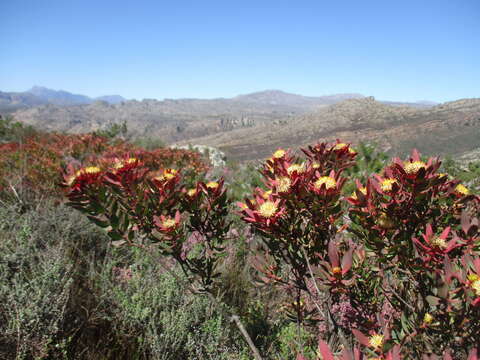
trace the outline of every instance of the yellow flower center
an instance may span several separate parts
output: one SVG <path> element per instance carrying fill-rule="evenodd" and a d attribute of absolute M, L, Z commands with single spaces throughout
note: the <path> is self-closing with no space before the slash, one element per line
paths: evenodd
<path fill-rule="evenodd" d="M 101 170 L 99 167 L 95 166 L 91 166 L 89 167 L 83 168 L 77 171 L 76 171 L 74 175 L 69 177 L 67 181 L 68 185 L 72 185 L 76 180 L 78 177 L 84 174 L 91 174 L 89 175 L 97 174 L 101 172 Z"/>
<path fill-rule="evenodd" d="M 273 158 L 278 159 L 282 158 L 284 157 L 286 153 L 285 150 L 281 149 L 279 149 L 275 151 L 273 155 Z"/>
<path fill-rule="evenodd" d="M 131 158 L 127 159 L 125 163 L 127 164 L 131 164 L 136 162 L 139 161 L 135 158 Z"/>
<path fill-rule="evenodd" d="M 261 216 L 265 218 L 269 218 L 273 216 L 277 213 L 277 206 L 274 202 L 270 201 L 267 201 L 260 205 L 260 206 L 258 211 Z"/>
<path fill-rule="evenodd" d="M 380 185 L 382 191 L 387 192 L 388 192 L 392 191 L 393 185 L 397 183 L 397 179 L 387 178 L 383 180 Z"/>
<path fill-rule="evenodd" d="M 193 197 L 195 194 L 196 196 L 197 190 L 194 188 L 192 188 L 188 190 L 187 193 L 188 196 Z"/>
<path fill-rule="evenodd" d="M 315 169 L 316 169 L 320 168 L 320 163 L 316 162 L 313 162 L 312 164 L 312 168 Z"/>
<path fill-rule="evenodd" d="M 466 196 L 470 194 L 470 192 L 468 188 L 461 184 L 459 184 L 455 187 L 455 191 L 461 195 Z"/>
<path fill-rule="evenodd" d="M 333 150 L 341 150 L 347 147 L 348 145 L 345 143 L 340 143 L 336 144 L 333 148 Z"/>
<path fill-rule="evenodd" d="M 366 187 L 362 187 L 358 189 L 361 193 L 365 195 L 367 194 L 367 191 Z M 352 198 L 355 200 L 357 200 L 358 199 L 356 191 L 353 191 L 351 197 Z"/>
<path fill-rule="evenodd" d="M 439 237 L 435 237 L 430 240 L 430 242 L 431 246 L 438 249 L 445 249 L 447 248 L 447 244 L 445 240 Z"/>
<path fill-rule="evenodd" d="M 283 193 L 288 192 L 291 186 L 291 182 L 290 178 L 286 177 L 281 177 L 277 179 L 277 190 L 279 193 Z"/>
<path fill-rule="evenodd" d="M 433 320 L 434 319 L 432 315 L 428 313 L 427 312 L 424 316 L 423 321 L 425 324 L 431 324 Z"/>
<path fill-rule="evenodd" d="M 480 296 L 480 279 L 476 279 L 478 280 L 473 281 L 471 285 L 471 286 L 474 291 L 476 295 L 476 296 Z"/>
<path fill-rule="evenodd" d="M 410 175 L 416 174 L 421 168 L 426 168 L 426 164 L 424 162 L 420 161 L 415 161 L 413 162 L 405 162 L 404 167 L 405 172 Z"/>
<path fill-rule="evenodd" d="M 82 173 L 91 174 L 95 174 L 101 172 L 101 169 L 99 167 L 95 166 L 91 166 L 89 167 L 85 167 L 87 168 L 83 169 Z"/>
<path fill-rule="evenodd" d="M 214 189 L 218 188 L 219 184 L 217 182 L 211 181 L 212 182 L 208 182 L 206 185 L 206 187 L 210 189 Z"/>
<path fill-rule="evenodd" d="M 168 180 L 174 179 L 177 173 L 177 170 L 173 169 L 165 169 L 163 173 L 163 177 Z"/>
<path fill-rule="evenodd" d="M 335 179 L 329 176 L 323 176 L 316 180 L 314 184 L 315 189 L 321 189 L 322 185 L 325 185 L 325 188 L 328 190 L 336 188 L 336 186 L 337 184 Z"/>
<path fill-rule="evenodd" d="M 343 270 L 339 267 L 333 267 L 332 269 L 332 273 L 336 275 L 341 273 L 342 271 Z"/>
<path fill-rule="evenodd" d="M 291 164 L 287 169 L 287 173 L 290 175 L 295 172 L 298 174 L 300 174 L 304 172 L 305 170 L 305 168 L 303 164 Z"/>
<path fill-rule="evenodd" d="M 474 282 L 478 280 L 480 280 L 480 277 L 478 275 L 474 274 L 471 274 L 467 276 L 467 279 L 471 282 L 473 283 Z"/>
<path fill-rule="evenodd" d="M 170 229 L 175 227 L 176 225 L 175 219 L 169 218 L 167 219 L 166 219 L 162 222 L 162 226 L 167 229 Z"/>
<path fill-rule="evenodd" d="M 383 339 L 384 339 L 383 335 L 377 334 L 375 334 L 370 337 L 369 342 L 370 347 L 371 347 L 375 350 L 379 350 L 383 345 Z"/>

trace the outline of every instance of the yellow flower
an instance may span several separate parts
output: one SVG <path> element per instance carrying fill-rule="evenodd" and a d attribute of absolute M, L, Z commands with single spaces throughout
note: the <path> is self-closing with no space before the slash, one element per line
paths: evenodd
<path fill-rule="evenodd" d="M 285 150 L 281 149 L 276 150 L 273 154 L 273 158 L 278 159 L 282 158 L 284 157 L 286 153 Z"/>
<path fill-rule="evenodd" d="M 99 167 L 95 166 L 88 166 L 90 167 L 83 168 L 75 172 L 76 173 L 67 180 L 68 185 L 72 185 L 78 177 L 84 174 L 88 174 L 90 175 L 97 174 L 101 172 L 101 170 Z"/>
<path fill-rule="evenodd" d="M 370 348 L 371 346 L 374 350 L 378 350 L 382 348 L 383 344 L 384 336 L 379 334 L 375 334 L 370 337 L 369 342 Z"/>
<path fill-rule="evenodd" d="M 276 179 L 277 183 L 277 190 L 279 193 L 283 193 L 288 192 L 291 186 L 291 182 L 290 178 L 286 177 L 281 177 Z"/>
<path fill-rule="evenodd" d="M 342 270 L 340 267 L 333 267 L 332 269 L 332 273 L 335 275 L 341 274 Z"/>
<path fill-rule="evenodd" d="M 312 164 L 312 168 L 315 169 L 316 169 L 320 168 L 320 163 L 316 162 L 313 162 Z"/>
<path fill-rule="evenodd" d="M 341 150 L 347 147 L 349 145 L 345 143 L 339 143 L 337 144 L 333 147 L 333 150 Z"/>
<path fill-rule="evenodd" d="M 474 274 L 471 274 L 467 276 L 467 279 L 471 282 L 473 283 L 474 282 L 478 280 L 480 280 L 480 277 L 478 275 Z"/>
<path fill-rule="evenodd" d="M 361 193 L 365 195 L 367 194 L 367 190 L 366 187 L 362 187 L 358 189 Z M 353 191 L 352 195 L 350 196 L 355 200 L 357 200 L 358 199 L 356 191 Z"/>
<path fill-rule="evenodd" d="M 434 319 L 432 315 L 428 313 L 427 312 L 424 316 L 423 321 L 427 325 L 432 323 L 433 319 Z"/>
<path fill-rule="evenodd" d="M 171 218 L 166 218 L 162 223 L 163 228 L 168 229 L 174 228 L 176 226 L 176 222 L 175 220 Z"/>
<path fill-rule="evenodd" d="M 445 240 L 439 237 L 435 237 L 430 240 L 430 242 L 431 246 L 438 249 L 445 249 L 447 248 L 447 244 Z"/>
<path fill-rule="evenodd" d="M 455 187 L 455 191 L 459 194 L 465 196 L 469 195 L 470 193 L 469 189 L 464 186 L 465 185 L 459 184 Z"/>
<path fill-rule="evenodd" d="M 381 189 L 381 190 L 385 192 L 389 192 L 392 191 L 394 183 L 395 184 L 397 184 L 397 179 L 387 178 L 383 180 L 382 181 L 380 185 Z"/>
<path fill-rule="evenodd" d="M 124 166 L 124 162 L 119 160 L 116 160 L 113 166 L 115 169 L 119 169 L 123 167 Z"/>
<path fill-rule="evenodd" d="M 316 189 L 320 190 L 323 184 L 324 185 L 326 190 L 335 189 L 337 184 L 335 179 L 329 176 L 323 176 L 316 180 L 314 184 L 315 189 Z"/>
<path fill-rule="evenodd" d="M 211 181 L 207 183 L 206 186 L 209 189 L 214 189 L 218 188 L 219 184 L 217 182 Z"/>
<path fill-rule="evenodd" d="M 426 164 L 424 162 L 420 161 L 416 161 L 412 162 L 405 162 L 404 165 L 404 169 L 407 174 L 411 175 L 415 174 L 422 168 L 426 168 Z"/>
<path fill-rule="evenodd" d="M 259 214 L 263 217 L 265 218 L 269 218 L 275 215 L 276 214 L 278 209 L 276 204 L 274 202 L 270 201 L 267 201 L 260 205 L 260 206 L 258 210 Z"/>
<path fill-rule="evenodd" d="M 124 161 L 120 160 L 116 160 L 114 165 L 113 166 L 116 170 L 120 169 L 126 165 L 132 164 L 138 162 L 138 159 L 134 158 L 130 158 Z"/>
<path fill-rule="evenodd" d="M 474 291 L 476 295 L 476 296 L 480 296 L 480 279 L 476 279 L 478 280 L 473 281 L 471 285 L 471 286 Z"/>
<path fill-rule="evenodd" d="M 169 168 L 170 169 L 165 169 L 163 172 L 163 177 L 168 180 L 174 179 L 177 173 L 177 170 Z"/>
<path fill-rule="evenodd" d="M 95 166 L 86 167 L 86 168 L 82 170 L 84 171 L 80 170 L 82 173 L 91 174 L 95 174 L 101 172 L 101 169 L 99 167 Z"/>
<path fill-rule="evenodd" d="M 191 197 L 195 196 L 197 192 L 196 188 L 192 188 L 187 191 L 187 195 Z"/>
<path fill-rule="evenodd" d="M 297 172 L 297 174 L 300 174 L 304 172 L 305 171 L 305 167 L 304 164 L 292 164 L 287 168 L 287 172 L 290 176 L 293 172 Z"/>

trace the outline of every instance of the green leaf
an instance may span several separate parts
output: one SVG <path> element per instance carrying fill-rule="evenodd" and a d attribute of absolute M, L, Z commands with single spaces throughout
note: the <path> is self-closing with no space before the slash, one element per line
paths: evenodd
<path fill-rule="evenodd" d="M 110 225 L 108 220 L 101 220 L 94 216 L 88 215 L 87 214 L 88 219 L 94 223 L 98 226 L 102 228 L 105 228 L 109 226 Z"/>

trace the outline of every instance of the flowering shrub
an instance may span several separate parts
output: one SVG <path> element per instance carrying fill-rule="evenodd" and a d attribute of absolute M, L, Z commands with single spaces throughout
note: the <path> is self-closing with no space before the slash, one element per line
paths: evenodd
<path fill-rule="evenodd" d="M 200 280 L 200 291 L 211 290 L 214 278 L 219 275 L 216 269 L 219 259 L 223 255 L 225 242 L 230 225 L 227 220 L 228 201 L 222 180 L 205 182 L 199 181 L 192 186 L 192 179 L 184 176 L 176 169 L 166 168 L 161 171 L 150 171 L 148 163 L 136 158 L 106 158 L 100 159 L 99 166 L 91 166 L 78 169 L 71 165 L 64 176 L 68 192 L 69 204 L 87 214 L 88 218 L 100 226 L 108 229 L 108 234 L 113 240 L 133 246 L 145 248 L 152 244 L 156 244 L 164 255 L 168 255 L 177 261 L 188 276 L 194 276 Z"/>
<path fill-rule="evenodd" d="M 262 236 L 263 244 L 255 264 L 263 281 L 281 286 L 293 296 L 290 315 L 305 324 L 315 322 L 323 338 L 336 339 L 348 347 L 353 336 L 363 345 L 365 353 L 378 358 L 389 358 L 389 351 L 396 343 L 406 355 L 417 357 L 422 353 L 445 351 L 449 346 L 457 351 L 477 346 L 480 327 L 480 246 L 478 228 L 479 198 L 471 194 L 465 186 L 438 171 L 441 162 L 432 158 L 424 162 L 416 150 L 405 162 L 397 158 L 379 174 L 371 175 L 364 185 L 357 181 L 355 191 L 347 196 L 341 192 L 346 181 L 342 172 L 354 163 L 356 152 L 348 145 L 338 141 L 333 144 L 322 143 L 304 150 L 306 158 L 302 160 L 281 149 L 265 162 L 263 172 L 266 189 L 257 188 L 240 206 L 242 217 Z"/>
<path fill-rule="evenodd" d="M 127 153 L 131 156 L 142 160 L 144 164 L 153 170 L 158 170 L 164 167 L 174 165 L 185 169 L 192 175 L 203 172 L 208 168 L 202 160 L 199 154 L 185 150 L 169 149 L 159 149 L 147 151 L 122 141 L 110 142 L 108 138 L 99 136 L 93 134 L 69 135 L 49 133 L 42 133 L 28 137 L 21 142 L 4 143 L 0 145 L 0 191 L 5 190 L 10 184 L 23 186 L 40 194 L 47 195 L 62 196 L 63 192 L 57 186 L 61 179 L 58 175 L 62 165 L 75 161 L 79 163 L 95 163 L 99 157 L 104 158 L 112 158 L 120 157 Z"/>
<path fill-rule="evenodd" d="M 420 358 L 424 353 L 442 354 L 450 350 L 466 359 L 467 350 L 477 347 L 480 330 L 480 286 L 479 197 L 471 194 L 464 185 L 439 172 L 440 160 L 433 158 L 424 160 L 416 150 L 407 160 L 396 159 L 377 174 L 372 174 L 362 183 L 356 179 L 353 193 L 345 193 L 344 186 L 349 180 L 344 174 L 354 165 L 357 153 L 351 146 L 337 141 L 331 144 L 320 143 L 303 150 L 304 157 L 297 157 L 287 150 L 279 149 L 264 163 L 261 171 L 264 183 L 238 204 L 241 217 L 261 239 L 253 262 L 261 281 L 281 288 L 292 300 L 282 308 L 300 325 L 315 328 L 321 338 L 329 340 L 330 349 L 321 341 L 320 350 L 324 359 L 333 359 L 333 353 L 344 347 L 344 359 L 361 359 L 361 354 L 378 359 Z M 158 246 L 163 254 L 175 260 L 200 291 L 214 292 L 228 237 L 230 204 L 223 181 L 194 181 L 182 172 L 169 167 L 153 170 L 146 159 L 105 155 L 86 167 L 69 166 L 65 175 L 69 204 L 83 212 L 95 223 L 106 228 L 110 237 L 117 242 L 139 247 Z M 474 359 L 476 350 L 471 350 L 469 359 Z M 352 355 L 347 350 L 356 346 Z"/>

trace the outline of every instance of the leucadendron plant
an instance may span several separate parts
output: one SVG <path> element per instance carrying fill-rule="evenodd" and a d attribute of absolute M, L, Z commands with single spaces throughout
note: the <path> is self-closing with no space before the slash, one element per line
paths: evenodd
<path fill-rule="evenodd" d="M 349 145 L 338 140 L 334 143 L 320 143 L 303 150 L 304 156 L 296 156 L 288 150 L 278 149 L 261 167 L 264 186 L 255 188 L 236 211 L 260 239 L 252 247 L 254 263 L 260 281 L 280 288 L 288 302 L 278 310 L 301 326 L 318 334 L 321 354 L 326 359 L 340 355 L 345 359 L 384 359 L 417 358 L 454 353 L 458 359 L 475 359 L 480 337 L 480 262 L 479 217 L 480 199 L 459 182 L 439 172 L 440 160 L 433 158 L 425 159 L 415 150 L 406 161 L 396 158 L 377 174 L 372 174 L 362 183 L 345 176 L 359 154 Z M 105 158 L 92 165 L 81 168 L 68 167 L 65 177 L 69 204 L 86 214 L 90 220 L 105 228 L 111 239 L 119 244 L 142 247 L 157 246 L 165 258 L 176 260 L 198 292 L 213 294 L 221 278 L 219 269 L 228 241 L 230 203 L 223 181 L 197 181 L 172 168 L 152 171 L 136 158 Z M 248 342 L 256 359 L 261 357 L 240 323 L 240 329 Z M 355 191 L 343 191 L 348 181 Z M 297 353 L 305 352 L 299 342 Z"/>
<path fill-rule="evenodd" d="M 466 358 L 467 349 L 480 346 L 480 281 L 479 198 L 458 182 L 439 172 L 440 160 L 433 158 L 424 161 L 416 150 L 404 161 L 396 158 L 378 174 L 371 174 L 364 185 L 357 180 L 355 192 L 346 195 L 341 191 L 347 179 L 342 176 L 346 169 L 354 164 L 357 153 L 351 146 L 338 141 L 330 144 L 321 143 L 304 150 L 305 158 L 294 157 L 288 150 L 279 149 L 265 162 L 263 172 L 265 187 L 254 189 L 253 194 L 239 205 L 242 216 L 263 239 L 255 263 L 261 281 L 283 287 L 293 300 L 285 306 L 289 316 L 303 326 L 315 324 L 320 337 L 328 340 L 333 348 L 350 348 L 358 342 L 364 354 L 377 359 L 398 358 L 402 352 L 407 357 L 420 358 L 424 352 L 441 354 L 449 349 Z"/>
<path fill-rule="evenodd" d="M 217 267 L 225 251 L 226 237 L 230 226 L 227 217 L 229 203 L 222 180 L 206 182 L 200 181 L 196 182 L 190 177 L 184 178 L 178 170 L 171 168 L 151 172 L 139 159 L 126 157 L 114 159 L 100 159 L 97 165 L 76 169 L 70 167 L 65 176 L 65 184 L 68 188 L 69 205 L 85 213 L 89 219 L 98 225 L 105 228 L 111 239 L 117 243 L 145 248 L 149 246 L 157 246 L 163 255 L 174 259 L 183 269 L 198 291 L 211 291 L 215 277 L 219 275 Z"/>

